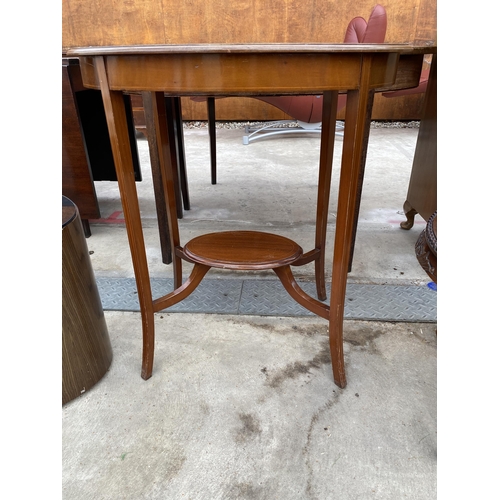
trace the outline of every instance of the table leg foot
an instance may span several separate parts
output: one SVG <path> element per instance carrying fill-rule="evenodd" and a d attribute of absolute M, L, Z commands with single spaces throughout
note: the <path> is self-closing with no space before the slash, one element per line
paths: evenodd
<path fill-rule="evenodd" d="M 333 369 L 333 373 L 334 383 L 340 388 L 345 388 L 347 384 L 346 376 L 344 371 L 344 367 L 338 367 L 334 362 L 332 365 Z"/>
<path fill-rule="evenodd" d="M 338 353 L 339 349 L 335 348 L 335 345 L 332 346 L 332 343 L 330 339 L 330 349 L 332 360 L 332 366 L 334 383 L 340 388 L 345 388 L 347 383 L 345 371 L 343 351 L 343 347 L 339 350 L 342 352 Z"/>
<path fill-rule="evenodd" d="M 330 318 L 329 331 L 329 339 L 331 359 L 333 374 L 333 378 L 336 385 L 341 388 L 345 387 L 347 382 L 346 378 L 344 361 L 343 340 L 343 314 L 336 314 L 339 309 L 332 304 L 332 317 Z M 343 305 L 342 303 L 341 309 L 343 309 Z"/>
<path fill-rule="evenodd" d="M 154 313 L 152 312 L 143 312 L 142 315 L 143 319 L 142 323 L 143 331 L 143 352 L 141 376 L 144 380 L 148 380 L 152 376 L 154 356 L 155 329 L 154 320 Z"/>

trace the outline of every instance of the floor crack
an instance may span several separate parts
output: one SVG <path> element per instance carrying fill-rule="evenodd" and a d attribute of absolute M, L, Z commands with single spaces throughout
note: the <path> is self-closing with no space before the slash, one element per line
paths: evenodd
<path fill-rule="evenodd" d="M 332 408 L 339 396 L 335 390 L 334 393 L 329 400 L 314 413 L 311 419 L 307 433 L 306 443 L 303 448 L 302 452 L 305 458 L 305 462 L 307 470 L 307 478 L 306 493 L 308 499 L 315 500 L 315 497 L 313 493 L 313 486 L 312 481 L 313 471 L 310 454 L 310 448 L 313 430 L 319 419 L 322 414 Z M 342 389 L 338 389 L 338 393 L 342 393 Z M 335 462 L 336 463 L 340 457 L 340 455 Z"/>

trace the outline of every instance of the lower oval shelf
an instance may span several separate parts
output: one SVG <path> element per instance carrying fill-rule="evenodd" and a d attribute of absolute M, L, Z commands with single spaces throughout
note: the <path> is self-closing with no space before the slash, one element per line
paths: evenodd
<path fill-rule="evenodd" d="M 253 270 L 272 269 L 286 265 L 290 265 L 302 256 L 303 252 L 302 248 L 292 240 L 275 234 L 256 231 L 226 231 L 228 232 L 210 233 L 191 239 L 184 247 L 184 254 L 192 261 L 212 267 L 237 270 Z"/>

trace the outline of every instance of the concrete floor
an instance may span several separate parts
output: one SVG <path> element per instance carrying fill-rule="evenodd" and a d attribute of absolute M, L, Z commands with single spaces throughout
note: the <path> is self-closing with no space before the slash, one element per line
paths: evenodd
<path fill-rule="evenodd" d="M 141 333 L 140 313 L 105 311 L 114 357 L 110 370 L 98 384 L 62 408 L 63 456 L 63 499 L 335 499 L 436 499 L 436 322 L 345 321 L 345 348 L 348 385 L 342 390 L 333 384 L 328 347 L 327 321 L 314 317 L 273 317 L 159 312 L 156 316 L 156 343 L 154 375 L 148 382 L 140 379 Z M 240 228 L 275 232 L 296 240 L 306 251 L 312 248 L 319 138 L 291 136 L 242 145 L 242 129 L 218 129 L 218 185 L 210 185 L 207 129 L 185 129 L 185 140 L 191 207 L 180 222 L 181 242 L 207 231 Z M 371 135 L 354 260 L 348 283 L 424 286 L 430 281 L 415 259 L 414 245 L 425 223 L 420 217 L 411 231 L 400 230 L 418 128 L 373 128 Z M 103 218 L 91 225 L 92 235 L 87 241 L 96 277 L 133 277 L 132 269 L 116 183 L 95 183 Z M 171 277 L 170 267 L 161 263 L 146 140 L 138 139 L 144 181 L 138 186 L 151 277 Z M 335 228 L 336 193 L 342 140 L 336 143 L 328 238 L 330 256 Z M 212 270 L 208 276 L 224 279 L 241 278 L 241 274 Z M 304 266 L 296 275 L 302 281 L 312 281 L 312 266 Z M 252 273 L 263 279 L 275 279 L 271 273 Z M 327 260 L 327 275 L 331 276 L 331 258 Z"/>

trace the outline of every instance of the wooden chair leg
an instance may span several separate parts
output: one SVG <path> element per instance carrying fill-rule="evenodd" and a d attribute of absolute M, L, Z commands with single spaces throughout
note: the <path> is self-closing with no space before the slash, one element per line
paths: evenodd
<path fill-rule="evenodd" d="M 210 143 L 211 167 L 211 182 L 214 186 L 217 182 L 217 177 L 216 154 L 216 129 L 215 106 L 215 97 L 208 97 L 207 100 L 208 122 L 209 133 Z"/>
<path fill-rule="evenodd" d="M 98 58 L 95 62 L 101 89 L 115 165 L 124 215 L 127 222 L 126 228 L 129 240 L 135 242 L 130 248 L 137 288 L 143 328 L 143 359 L 142 376 L 145 380 L 150 377 L 152 372 L 152 349 L 154 349 L 154 315 L 152 294 L 143 231 L 141 222 L 139 202 L 136 188 L 133 161 L 130 148 L 121 146 L 129 143 L 130 139 L 123 96 L 122 92 L 110 90 L 105 65 L 103 58 Z"/>

